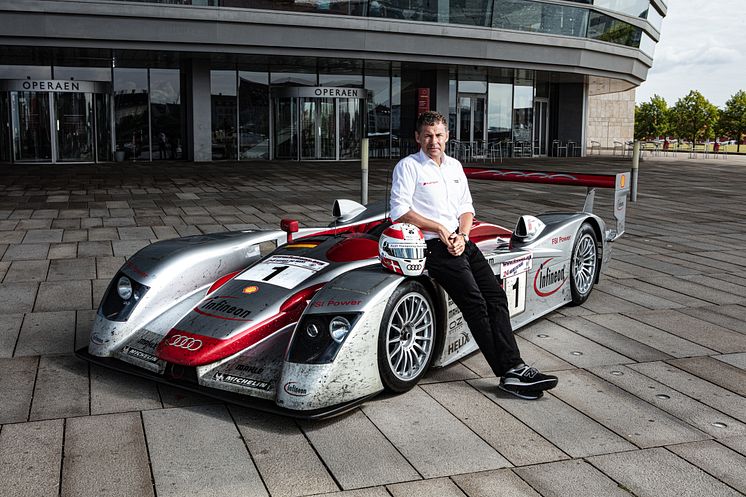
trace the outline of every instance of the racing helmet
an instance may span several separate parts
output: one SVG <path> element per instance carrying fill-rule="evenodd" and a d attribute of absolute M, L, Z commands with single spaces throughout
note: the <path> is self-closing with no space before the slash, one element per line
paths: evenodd
<path fill-rule="evenodd" d="M 423 233 L 418 227 L 407 223 L 395 223 L 384 230 L 379 239 L 379 255 L 382 265 L 390 271 L 407 276 L 420 276 L 424 270 L 426 255 L 426 245 Z"/>

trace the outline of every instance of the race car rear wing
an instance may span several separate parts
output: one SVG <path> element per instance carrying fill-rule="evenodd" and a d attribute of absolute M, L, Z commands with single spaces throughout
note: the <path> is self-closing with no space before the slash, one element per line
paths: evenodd
<path fill-rule="evenodd" d="M 596 188 L 614 188 L 614 217 L 616 221 L 616 229 L 607 231 L 606 237 L 608 241 L 617 240 L 624 232 L 627 201 L 627 197 L 630 191 L 630 184 L 631 172 L 612 174 L 594 174 L 559 172 L 522 170 L 494 169 L 468 167 L 464 169 L 467 178 L 477 180 L 507 181 L 516 182 L 577 186 L 586 186 L 587 192 L 582 212 L 592 213 Z"/>

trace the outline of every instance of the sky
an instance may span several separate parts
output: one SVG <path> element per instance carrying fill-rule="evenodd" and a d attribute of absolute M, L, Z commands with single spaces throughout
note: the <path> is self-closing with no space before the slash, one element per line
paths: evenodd
<path fill-rule="evenodd" d="M 670 107 L 692 90 L 698 90 L 710 102 L 722 109 L 729 98 L 739 90 L 746 90 L 746 0 L 667 0 L 668 11 L 661 28 L 661 40 L 656 46 L 653 65 L 645 82 L 636 89 L 636 103 L 647 102 L 656 94 L 662 96 Z"/>

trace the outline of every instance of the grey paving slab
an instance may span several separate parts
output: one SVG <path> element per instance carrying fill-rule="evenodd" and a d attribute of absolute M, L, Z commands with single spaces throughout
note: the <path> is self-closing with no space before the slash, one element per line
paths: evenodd
<path fill-rule="evenodd" d="M 34 308 L 35 312 L 48 311 L 75 310 L 87 309 L 91 309 L 91 282 L 88 280 L 75 280 L 73 281 L 62 281 L 44 282 L 40 283 L 39 290 Z"/>
<path fill-rule="evenodd" d="M 649 269 L 675 276 L 680 276 L 685 275 L 696 274 L 698 271 L 676 264 L 672 261 L 664 261 L 641 255 L 620 257 L 619 260 Z"/>
<path fill-rule="evenodd" d="M 95 241 L 106 241 L 119 240 L 119 234 L 116 228 L 108 227 L 92 227 L 88 229 L 88 240 L 92 242 Z"/>
<path fill-rule="evenodd" d="M 713 354 L 717 352 L 651 326 L 645 324 L 626 316 L 615 314 L 604 314 L 606 315 L 587 316 L 586 319 L 625 336 L 654 348 L 674 357 L 684 357 Z"/>
<path fill-rule="evenodd" d="M 696 357 L 692 358 L 671 360 L 667 361 L 674 366 L 684 370 L 699 377 L 724 388 L 732 391 L 742 396 L 746 396 L 746 372 L 734 366 L 729 365 L 716 360 L 711 357 Z"/>
<path fill-rule="evenodd" d="M 218 404 L 223 403 L 213 398 L 208 397 L 164 384 L 158 384 L 157 388 L 164 408 L 197 406 L 201 405 Z"/>
<path fill-rule="evenodd" d="M 502 408 L 487 398 L 479 391 L 464 382 L 452 382 L 430 385 L 423 385 L 422 388 L 462 422 L 494 448 L 512 464 L 518 466 L 559 460 L 568 458 L 564 453 Z M 494 385 L 490 385 L 490 390 L 494 390 Z"/>
<path fill-rule="evenodd" d="M 13 314 L 18 313 L 31 312 L 34 304 L 39 286 L 39 283 L 33 282 L 20 282 L 18 283 L 6 283 L 0 284 L 0 314 Z"/>
<path fill-rule="evenodd" d="M 655 448 L 646 450 L 590 457 L 589 462 L 630 491 L 636 497 L 700 497 L 704 496 L 733 497 L 739 496 L 739 493 L 691 464 L 662 448 Z"/>
<path fill-rule="evenodd" d="M 632 275 L 637 278 L 654 275 L 659 276 L 666 276 L 666 274 L 637 265 L 628 263 L 621 260 L 612 259 L 609 263 L 609 268 L 623 272 Z"/>
<path fill-rule="evenodd" d="M 543 371 L 560 371 L 574 368 L 575 366 L 561 359 L 555 355 L 529 341 L 523 337 L 523 330 L 519 330 L 520 335 L 516 335 L 516 341 L 519 347 L 522 359 L 527 363 Z"/>
<path fill-rule="evenodd" d="M 692 275 L 682 276 L 683 279 L 705 286 L 737 295 L 742 295 L 746 294 L 746 286 L 744 285 L 742 279 L 740 283 L 731 282 L 708 275 L 697 274 L 699 275 Z"/>
<path fill-rule="evenodd" d="M 156 386 L 153 382 L 114 371 L 91 365 L 90 369 L 91 415 L 155 409 L 159 409 L 162 407 Z"/>
<path fill-rule="evenodd" d="M 679 419 L 717 438 L 742 435 L 746 435 L 746 424 L 722 413 L 634 370 L 623 366 L 606 366 L 590 369 L 592 373 L 614 384 L 647 402 L 665 411 Z"/>
<path fill-rule="evenodd" d="M 515 469 L 514 472 L 527 482 L 544 497 L 630 497 L 629 493 L 621 488 L 617 483 L 583 460 L 570 460 L 550 463 Z"/>
<path fill-rule="evenodd" d="M 65 354 L 73 352 L 75 336 L 75 311 L 62 311 L 60 312 L 38 312 L 27 314 L 23 322 L 15 351 L 15 356 L 31 356 L 47 354 Z"/>
<path fill-rule="evenodd" d="M 387 492 L 386 488 L 382 486 L 372 487 L 363 489 L 321 494 L 313 497 L 390 497 L 391 494 Z"/>
<path fill-rule="evenodd" d="M 694 297 L 711 303 L 722 304 L 728 304 L 741 303 L 746 301 L 744 296 L 735 294 L 709 287 L 693 282 L 688 281 L 681 278 L 667 277 L 647 277 L 641 279 L 648 283 Z"/>
<path fill-rule="evenodd" d="M 0 359 L 0 399 L 4 399 L 0 404 L 0 424 L 22 422 L 27 420 L 31 404 L 39 357 L 23 357 L 22 358 Z"/>
<path fill-rule="evenodd" d="M 74 259 L 77 255 L 77 243 L 51 243 L 50 246 L 49 252 L 47 257 L 51 260 L 60 259 L 64 259 L 68 260 Z"/>
<path fill-rule="evenodd" d="M 63 430 L 63 420 L 5 425 L 0 432 L 0 483 L 1 481 L 0 494 L 10 497 L 57 497 L 59 493 L 60 466 L 62 458 Z"/>
<path fill-rule="evenodd" d="M 735 418 L 741 420 L 746 420 L 746 398 L 732 392 L 712 383 L 664 362 L 655 362 L 642 364 L 630 365 L 628 367 L 683 393 L 688 396 Z"/>
<path fill-rule="evenodd" d="M 88 240 L 88 234 L 87 230 L 81 229 L 74 229 L 66 228 L 63 234 L 63 242 L 84 242 Z M 81 224 L 78 220 L 78 226 Z"/>
<path fill-rule="evenodd" d="M 549 351 L 556 356 L 578 367 L 589 367 L 599 365 L 629 363 L 632 359 L 581 336 L 549 320 L 541 320 L 531 325 L 526 329 L 522 331 L 522 336 L 536 345 Z"/>
<path fill-rule="evenodd" d="M 390 485 L 387 487 L 392 497 L 431 497 L 435 496 L 442 497 L 466 497 L 464 493 L 459 489 L 453 481 L 447 478 L 438 478 Z"/>
<path fill-rule="evenodd" d="M 726 354 L 717 356 L 713 356 L 713 358 L 739 368 L 739 369 L 746 370 L 746 352 L 742 353 Z"/>
<path fill-rule="evenodd" d="M 609 278 L 602 278 L 596 289 L 619 298 L 639 305 L 646 308 L 653 309 L 658 309 L 679 308 L 684 307 L 683 305 L 650 293 L 642 292 L 638 290 L 621 284 Z"/>
<path fill-rule="evenodd" d="M 746 334 L 738 333 L 721 327 L 717 325 L 674 310 L 661 310 L 635 314 L 635 319 L 685 339 L 721 353 L 730 352 L 746 352 Z"/>
<path fill-rule="evenodd" d="M 225 497 L 263 497 L 269 495 L 232 420 L 224 406 L 199 406 L 201 407 L 179 408 L 143 412 L 142 416 L 146 434 L 156 492 L 159 497 L 181 497 L 187 495 L 195 497 L 219 495 Z"/>
<path fill-rule="evenodd" d="M 334 492 L 340 490 L 301 430 L 292 419 L 231 406 L 230 411 L 269 492 L 274 497 L 292 497 L 311 494 Z"/>
<path fill-rule="evenodd" d="M 61 355 L 57 356 L 42 356 L 40 359 L 29 420 L 53 419 L 78 416 L 85 416 L 89 414 L 89 378 L 88 371 L 89 367 L 87 363 L 71 355 Z"/>
<path fill-rule="evenodd" d="M 113 278 L 124 263 L 126 259 L 123 257 L 96 257 L 96 278 L 101 279 L 108 279 Z"/>
<path fill-rule="evenodd" d="M 9 245 L 3 256 L 2 260 L 6 261 L 27 260 L 41 260 L 46 259 L 49 251 L 49 243 L 23 243 Z"/>
<path fill-rule="evenodd" d="M 26 234 L 23 239 L 23 244 L 34 243 L 45 243 L 62 242 L 63 229 L 46 229 L 44 230 L 30 230 L 26 231 Z"/>
<path fill-rule="evenodd" d="M 616 280 L 620 285 L 627 286 L 638 291 L 649 294 L 653 294 L 670 301 L 686 306 L 694 307 L 698 306 L 711 305 L 711 302 L 682 293 L 678 292 L 675 288 L 671 289 L 652 284 L 642 279 L 637 279 L 642 277 L 637 275 L 635 279 L 618 279 Z"/>
<path fill-rule="evenodd" d="M 633 450 L 635 446 L 587 416 L 550 394 L 545 394 L 542 399 L 535 401 L 524 401 L 501 391 L 485 380 L 472 380 L 468 382 L 489 398 L 558 448 L 572 457 L 584 457 L 589 455 L 607 453 L 626 450 Z"/>
<path fill-rule="evenodd" d="M 673 357 L 663 352 L 649 346 L 581 317 L 551 317 L 550 320 L 561 326 L 634 360 L 640 362 L 644 362 L 658 360 L 663 360 Z"/>
<path fill-rule="evenodd" d="M 66 424 L 63 468 L 62 477 L 62 497 L 149 497 L 154 495 L 148 456 L 141 418 L 138 413 L 126 413 L 68 419 Z"/>
<path fill-rule="evenodd" d="M 119 237 L 120 240 L 148 240 L 156 238 L 154 231 L 149 227 L 118 227 Z"/>
<path fill-rule="evenodd" d="M 23 314 L 0 314 L 0 358 L 7 358 L 12 357 L 18 338 L 24 316 Z"/>
<path fill-rule="evenodd" d="M 142 248 L 150 244 L 150 240 L 126 240 L 122 241 L 113 241 L 112 243 L 113 255 L 119 257 L 129 257 L 133 255 Z"/>
<path fill-rule="evenodd" d="M 78 242 L 78 257 L 94 257 L 98 258 L 103 257 L 109 257 L 113 256 L 111 241 L 108 240 L 104 241 L 86 241 Z"/>
<path fill-rule="evenodd" d="M 352 489 L 420 479 L 420 475 L 378 429 L 359 409 L 349 414 L 326 421 L 301 423 L 302 429 L 331 473 L 343 489 Z"/>
<path fill-rule="evenodd" d="M 470 497 L 542 497 L 534 489 L 510 470 L 505 469 L 501 470 L 452 476 L 452 480 Z"/>
<path fill-rule="evenodd" d="M 12 262 L 3 281 L 7 283 L 11 282 L 32 281 L 45 281 L 50 263 L 48 260 L 28 261 L 17 261 Z"/>
<path fill-rule="evenodd" d="M 480 350 L 477 351 L 469 355 L 460 361 L 464 366 L 473 371 L 479 376 L 483 378 L 486 377 L 496 377 Z"/>
<path fill-rule="evenodd" d="M 689 462 L 742 493 L 746 494 L 746 457 L 714 441 L 704 441 L 670 446 L 667 448 Z"/>
<path fill-rule="evenodd" d="M 424 478 L 431 478 L 469 472 L 502 468 L 510 465 L 508 461 L 421 389 L 416 387 L 407 393 L 366 403 L 361 409 L 395 447 L 399 450 Z"/>
<path fill-rule="evenodd" d="M 630 314 L 647 310 L 647 308 L 619 297 L 606 293 L 601 290 L 597 290 L 592 293 L 586 302 L 582 305 L 582 309 L 598 314 L 612 313 L 614 312 Z M 568 311 L 578 308 L 568 307 L 562 311 Z"/>
<path fill-rule="evenodd" d="M 20 244 L 24 237 L 26 232 L 23 230 L 15 230 L 11 231 L 0 231 L 0 243 L 5 244 Z"/>
<path fill-rule="evenodd" d="M 90 310 L 84 310 L 80 311 L 76 311 L 75 342 L 74 349 L 75 351 L 88 344 L 93 322 L 95 318 L 96 311 Z"/>
<path fill-rule="evenodd" d="M 736 451 L 745 456 L 746 456 L 746 436 L 741 436 L 735 437 L 717 440 L 722 444 Z"/>
<path fill-rule="evenodd" d="M 50 266 L 47 281 L 60 281 L 79 280 L 94 279 L 96 275 L 94 258 L 79 257 L 73 260 L 52 260 Z"/>
<path fill-rule="evenodd" d="M 431 383 L 455 381 L 478 378 L 480 376 L 459 362 L 457 362 L 445 367 L 431 368 L 419 382 L 422 385 Z"/>
<path fill-rule="evenodd" d="M 741 333 L 746 333 L 746 312 L 742 312 L 743 316 L 737 316 L 740 311 L 746 311 L 746 308 L 738 305 L 728 305 L 726 306 L 714 306 L 687 308 L 680 309 L 679 312 L 683 313 L 701 320 L 706 321 L 731 330 Z M 727 314 L 729 312 L 737 313 L 735 316 Z"/>
<path fill-rule="evenodd" d="M 564 373 L 558 386 L 552 393 L 588 416 L 600 422 L 616 433 L 640 447 L 649 447 L 707 439 L 709 436 L 663 411 L 611 384 L 602 380 L 586 371 L 577 370 Z"/>

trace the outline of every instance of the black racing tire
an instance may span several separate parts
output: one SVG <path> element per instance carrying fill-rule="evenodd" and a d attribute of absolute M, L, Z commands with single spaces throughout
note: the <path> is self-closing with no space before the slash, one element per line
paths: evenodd
<path fill-rule="evenodd" d="M 571 292 L 572 298 L 571 305 L 580 305 L 586 301 L 590 295 L 595 283 L 600 262 L 599 259 L 598 242 L 596 233 L 592 226 L 586 221 L 580 227 L 576 235 L 573 247 L 570 266 L 570 273 Z"/>
<path fill-rule="evenodd" d="M 393 293 L 389 299 L 381 322 L 378 340 L 378 364 L 381 381 L 387 390 L 397 393 L 405 392 L 411 389 L 427 371 L 434 357 L 436 338 L 435 307 L 429 294 L 422 284 L 412 279 L 401 284 Z"/>

